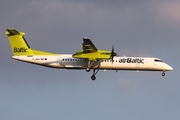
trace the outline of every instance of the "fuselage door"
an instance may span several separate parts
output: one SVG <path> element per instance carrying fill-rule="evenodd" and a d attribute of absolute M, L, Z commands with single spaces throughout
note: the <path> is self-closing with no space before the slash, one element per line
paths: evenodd
<path fill-rule="evenodd" d="M 57 61 L 58 63 L 58 64 L 62 65 L 63 64 L 62 59 L 62 57 L 58 57 Z"/>

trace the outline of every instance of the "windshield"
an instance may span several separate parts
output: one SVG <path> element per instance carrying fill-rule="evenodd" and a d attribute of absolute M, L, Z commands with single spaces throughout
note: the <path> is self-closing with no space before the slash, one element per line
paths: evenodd
<path fill-rule="evenodd" d="M 159 59 L 155 59 L 154 62 L 163 62 L 163 61 Z"/>

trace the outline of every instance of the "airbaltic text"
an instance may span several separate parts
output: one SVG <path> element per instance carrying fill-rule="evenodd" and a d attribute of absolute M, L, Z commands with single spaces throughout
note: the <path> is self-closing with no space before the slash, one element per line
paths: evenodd
<path fill-rule="evenodd" d="M 144 59 L 138 58 L 120 58 L 119 61 L 119 63 L 140 63 L 144 64 Z"/>
<path fill-rule="evenodd" d="M 14 53 L 19 52 L 17 53 L 23 52 L 27 52 L 27 48 L 21 47 L 20 48 L 14 47 Z"/>

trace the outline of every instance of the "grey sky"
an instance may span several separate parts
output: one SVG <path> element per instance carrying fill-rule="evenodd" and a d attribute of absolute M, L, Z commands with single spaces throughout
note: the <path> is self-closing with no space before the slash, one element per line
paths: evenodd
<path fill-rule="evenodd" d="M 180 37 L 180 1 L 176 0 L 123 0 L 119 1 L 117 0 L 105 1 L 101 0 L 97 1 L 93 0 L 89 1 L 77 0 L 30 0 L 27 2 L 23 0 L 2 0 L 0 6 L 0 57 L 0 97 L 0 120 L 7 120 L 11 119 L 18 120 L 30 120 L 34 119 L 38 120 L 42 119 L 47 120 L 51 119 L 56 120 L 62 119 L 87 120 L 95 119 L 96 120 L 102 119 L 107 120 L 111 119 L 115 120 L 119 119 L 148 120 L 157 119 L 170 120 L 168 119 L 177 120 L 180 118 L 180 95 L 179 80 L 178 76 L 180 69 L 179 63 L 180 57 L 179 53 Z M 64 70 L 52 69 L 16 61 L 11 59 L 12 54 L 5 32 L 8 27 L 13 27 L 20 31 L 26 32 L 25 38 L 32 48 L 58 53 L 73 53 L 81 49 L 82 37 L 89 37 L 96 46 L 101 49 L 110 49 L 114 43 L 115 50 L 119 55 L 134 56 L 149 56 L 158 57 L 169 64 L 175 69 L 171 72 L 167 72 L 165 77 L 161 77 L 161 72 L 143 72 L 117 71 L 100 71 L 97 76 L 97 80 L 93 82 L 90 79 L 91 74 L 84 71 Z"/>

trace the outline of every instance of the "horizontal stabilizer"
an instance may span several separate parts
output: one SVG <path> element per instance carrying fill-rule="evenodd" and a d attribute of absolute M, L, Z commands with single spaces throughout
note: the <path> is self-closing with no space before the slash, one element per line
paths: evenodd
<path fill-rule="evenodd" d="M 24 36 L 26 34 L 23 32 L 19 32 L 13 28 L 9 28 L 9 30 L 8 28 L 6 34 L 9 35 L 20 35 Z"/>

